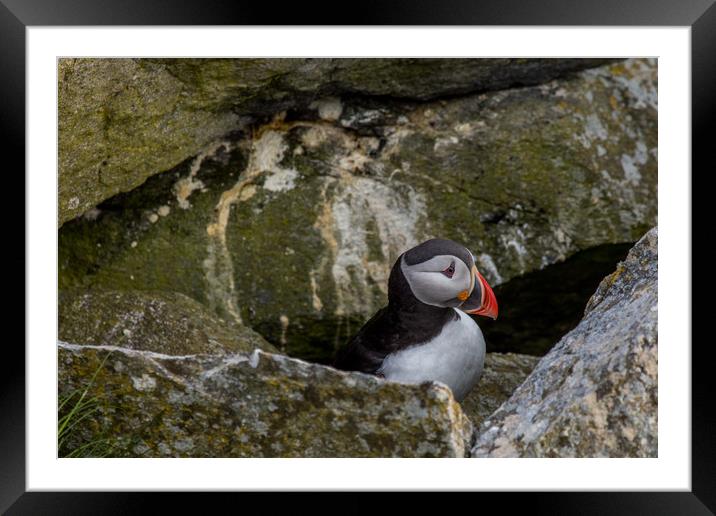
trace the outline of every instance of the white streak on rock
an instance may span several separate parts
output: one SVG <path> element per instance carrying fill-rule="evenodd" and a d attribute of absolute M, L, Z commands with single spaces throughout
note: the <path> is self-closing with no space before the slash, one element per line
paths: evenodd
<path fill-rule="evenodd" d="M 285 153 L 288 149 L 288 145 L 285 141 L 284 134 L 276 131 L 271 130 L 264 133 L 259 140 L 256 141 L 253 148 L 253 168 L 259 173 L 268 173 L 263 185 L 264 189 L 274 192 L 283 192 L 291 190 L 295 187 L 295 181 L 299 175 L 298 171 L 281 167 L 280 164 L 284 157 Z"/>
<path fill-rule="evenodd" d="M 285 314 L 281 314 L 279 318 L 281 329 L 280 343 L 283 351 L 287 343 L 286 334 L 290 323 L 289 318 Z"/>
<path fill-rule="evenodd" d="M 142 356 L 154 359 L 165 360 L 180 360 L 193 359 L 197 357 L 197 354 L 185 355 L 170 355 L 151 351 L 141 350 L 136 350 L 119 346 L 103 345 L 80 345 L 61 341 L 57 341 L 58 348 L 64 348 L 69 350 L 78 351 L 89 348 L 112 352 L 119 352 L 131 356 Z"/>
<path fill-rule="evenodd" d="M 312 297 L 312 305 L 315 311 L 320 312 L 323 308 L 323 304 L 318 294 L 318 287 L 316 277 L 316 273 L 312 271 L 310 275 L 310 281 Z"/>
<path fill-rule="evenodd" d="M 292 190 L 295 186 L 295 181 L 299 174 L 296 170 L 290 169 L 277 169 L 264 181 L 263 187 L 268 190 L 274 192 L 280 192 Z"/>
<path fill-rule="evenodd" d="M 499 273 L 493 259 L 490 255 L 485 253 L 482 253 L 476 257 L 476 261 L 478 262 L 479 266 L 479 270 L 491 280 L 490 282 L 491 286 L 495 286 L 503 283 L 503 278 Z"/>
<path fill-rule="evenodd" d="M 258 367 L 260 359 L 260 355 L 261 353 L 259 349 L 257 347 L 252 353 L 249 358 L 249 365 L 254 369 Z"/>
<path fill-rule="evenodd" d="M 232 356 L 224 358 L 222 362 L 217 366 L 213 368 L 209 369 L 202 373 L 202 379 L 205 380 L 210 378 L 217 374 L 217 373 L 222 372 L 231 366 L 239 364 L 245 362 L 249 362 L 251 365 L 251 358 L 244 355 L 237 354 Z M 256 367 L 253 364 L 252 367 Z"/>
<path fill-rule="evenodd" d="M 220 141 L 214 143 L 195 157 L 191 164 L 189 174 L 185 177 L 178 180 L 174 186 L 174 190 L 179 207 L 186 210 L 192 207 L 188 200 L 194 191 L 204 188 L 204 183 L 196 177 L 204 161 L 208 158 L 214 157 L 217 151 L 223 147 L 228 151 L 230 148 L 230 142 Z"/>
<path fill-rule="evenodd" d="M 368 178 L 354 178 L 341 185 L 332 202 L 333 231 L 337 246 L 331 270 L 337 288 L 338 300 L 335 314 L 342 315 L 349 307 L 362 306 L 367 316 L 377 308 L 364 301 L 373 297 L 370 293 L 371 284 L 375 284 L 386 293 L 388 276 L 393 262 L 403 252 L 419 243 L 415 230 L 421 216 L 425 211 L 425 201 L 422 195 L 406 187 L 402 192 L 392 187 Z M 368 239 L 378 245 L 380 249 L 372 249 Z M 380 251 L 380 257 L 376 256 L 375 250 Z"/>

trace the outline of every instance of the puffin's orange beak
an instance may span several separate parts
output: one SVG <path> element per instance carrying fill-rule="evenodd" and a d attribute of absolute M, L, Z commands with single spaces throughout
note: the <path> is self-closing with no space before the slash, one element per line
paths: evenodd
<path fill-rule="evenodd" d="M 475 276 L 476 284 L 479 284 L 479 289 L 480 297 L 479 301 L 472 294 L 465 302 L 461 309 L 469 314 L 480 315 L 496 319 L 498 315 L 498 306 L 496 298 L 493 291 L 482 275 L 479 272 L 474 265 L 472 271 Z M 477 294 L 477 289 L 473 289 L 473 293 Z"/>

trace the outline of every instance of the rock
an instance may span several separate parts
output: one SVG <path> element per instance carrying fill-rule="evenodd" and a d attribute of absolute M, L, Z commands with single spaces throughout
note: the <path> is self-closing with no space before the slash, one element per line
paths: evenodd
<path fill-rule="evenodd" d="M 83 346 L 59 342 L 59 397 L 90 385 L 85 399 L 98 398 L 96 413 L 76 427 L 65 446 L 71 450 L 100 438 L 108 438 L 111 443 L 111 456 L 130 457 L 465 457 L 473 428 L 446 386 L 435 384 L 405 386 L 358 373 L 348 373 L 286 357 L 257 351 L 253 354 L 171 356 L 151 352 L 101 346 Z"/>
<path fill-rule="evenodd" d="M 498 409 L 500 405 L 510 397 L 515 390 L 525 379 L 539 361 L 539 357 L 509 353 L 486 353 L 484 372 L 474 390 L 461 402 L 462 410 L 470 419 L 476 428 L 488 417 Z"/>
<path fill-rule="evenodd" d="M 545 81 L 570 71 L 604 63 L 603 59 L 228 59 L 64 59 L 58 61 L 59 155 L 59 224 L 78 216 L 110 196 L 139 186 L 147 177 L 170 168 L 198 153 L 212 141 L 233 130 L 245 126 L 249 116 L 263 116 L 287 109 L 305 107 L 322 96 L 349 94 L 374 95 L 420 99 Z"/>
<path fill-rule="evenodd" d="M 116 346 L 136 350 L 151 351 L 171 355 L 208 354 L 221 354 L 240 352 L 250 352 L 257 348 L 269 351 L 277 350 L 251 329 L 218 319 L 199 303 L 182 294 L 169 292 L 117 291 L 61 291 L 59 295 L 59 338 L 79 344 Z"/>
<path fill-rule="evenodd" d="M 340 110 L 335 97 L 308 113 L 294 113 L 291 118 L 278 117 L 246 137 L 217 142 L 173 171 L 151 177 L 142 187 L 111 199 L 60 230 L 60 284 L 63 288 L 91 286 L 117 290 L 130 289 L 172 290 L 187 294 L 224 318 L 249 325 L 289 354 L 324 362 L 385 302 L 389 269 L 399 254 L 428 237 L 440 236 L 463 242 L 475 252 L 480 270 L 493 286 L 562 260 L 579 251 L 603 244 L 633 242 L 656 221 L 657 158 L 656 61 L 630 60 L 584 71 L 545 84 L 422 103 L 369 99 L 345 99 Z"/>
<path fill-rule="evenodd" d="M 283 109 L 300 107 L 303 101 L 350 94 L 420 100 L 429 100 L 439 97 L 542 83 L 570 72 L 600 65 L 611 61 L 607 59 L 535 59 L 531 58 L 469 59 L 396 58 L 382 59 L 369 58 L 307 59 L 183 59 L 148 59 L 149 62 L 161 64 L 184 83 L 198 85 L 204 91 L 212 93 L 217 101 L 238 103 L 243 112 L 276 113 L 276 105 Z"/>
<path fill-rule="evenodd" d="M 189 156 L 199 153 L 206 145 L 239 125 L 239 117 L 230 111 L 221 109 L 208 98 L 199 98 L 191 94 L 191 89 L 163 67 L 131 59 L 60 59 L 58 63 L 59 225 L 85 212 L 103 200 L 117 193 L 137 187 L 152 174 L 171 168 Z"/>
<path fill-rule="evenodd" d="M 657 432 L 657 279 L 658 273 L 657 228 L 653 228 L 637 243 L 614 273 L 604 279 L 586 307 L 584 319 L 543 358 L 526 380 L 503 405 L 481 425 L 472 457 L 658 457 Z"/>

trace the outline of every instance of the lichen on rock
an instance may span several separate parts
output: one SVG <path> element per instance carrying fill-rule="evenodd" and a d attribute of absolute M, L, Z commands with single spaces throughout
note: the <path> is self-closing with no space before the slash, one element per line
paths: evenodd
<path fill-rule="evenodd" d="M 58 63 L 59 225 L 87 211 L 108 197 L 137 187 L 153 174 L 170 169 L 188 157 L 199 153 L 207 144 L 241 125 L 239 117 L 231 111 L 218 109 L 213 99 L 189 94 L 194 89 L 175 77 L 165 68 L 143 60 L 117 59 L 62 58 Z"/>
<path fill-rule="evenodd" d="M 141 291 L 93 291 L 72 290 L 59 292 L 59 339 L 77 344 L 90 345 L 105 345 L 130 349 L 152 351 L 170 355 L 209 354 L 223 354 L 239 352 L 251 352 L 257 348 L 269 351 L 275 351 L 274 347 L 251 329 L 220 319 L 197 302 L 180 293 Z"/>
<path fill-rule="evenodd" d="M 286 357 L 257 351 L 252 354 L 207 355 L 201 354 L 175 356 L 106 346 L 85 346 L 58 342 L 60 394 L 84 387 L 96 372 L 87 396 L 99 398 L 96 416 L 78 426 L 68 447 L 80 446 L 98 434 L 112 436 L 112 456 L 129 457 L 464 457 L 468 451 L 473 428 L 446 386 L 435 384 L 408 386 L 388 382 L 360 373 L 348 373 Z"/>
<path fill-rule="evenodd" d="M 658 341 L 657 299 L 658 295 L 658 273 L 657 228 L 652 228 L 635 246 L 613 274 L 605 278 L 587 305 L 584 319 L 543 358 L 525 381 L 504 404 L 480 426 L 476 443 L 472 450 L 472 457 L 656 457 L 658 453 L 657 345 Z"/>
<path fill-rule="evenodd" d="M 607 61 L 603 59 L 309 59 L 149 59 L 63 58 L 58 60 L 59 128 L 59 225 L 85 212 L 112 195 L 135 188 L 150 176 L 168 169 L 201 151 L 206 145 L 232 130 L 243 127 L 257 118 L 273 115 L 283 110 L 305 108 L 312 104 L 328 121 L 339 115 L 340 94 L 376 95 L 410 99 L 429 99 L 442 95 L 500 88 L 518 82 L 532 84 Z"/>

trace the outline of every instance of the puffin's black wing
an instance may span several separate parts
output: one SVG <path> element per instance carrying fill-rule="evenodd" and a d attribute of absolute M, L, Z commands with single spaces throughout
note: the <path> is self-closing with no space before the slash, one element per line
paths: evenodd
<path fill-rule="evenodd" d="M 393 338 L 392 331 L 394 327 L 392 313 L 387 307 L 380 310 L 370 319 L 338 354 L 333 364 L 335 368 L 350 371 L 358 371 L 371 374 L 376 373 L 391 350 L 391 342 Z"/>
<path fill-rule="evenodd" d="M 390 354 L 414 345 L 431 340 L 441 331 L 445 324 L 460 316 L 451 308 L 438 307 L 421 303 L 414 295 L 401 270 L 402 254 L 394 265 L 389 278 L 389 304 L 379 311 L 370 319 L 338 354 L 333 365 L 339 369 L 375 374 L 382 365 L 385 358 Z"/>

